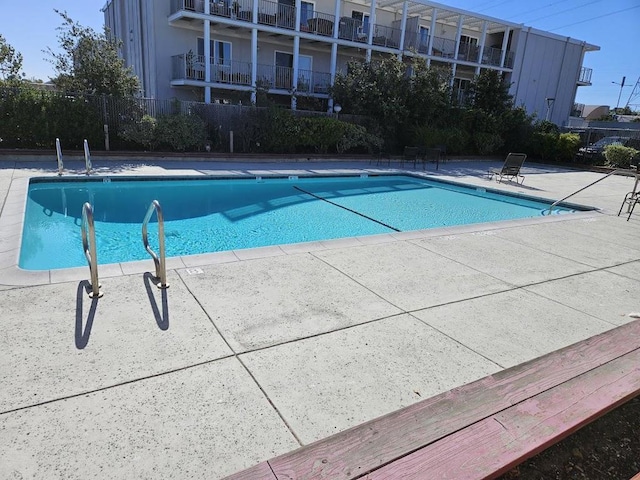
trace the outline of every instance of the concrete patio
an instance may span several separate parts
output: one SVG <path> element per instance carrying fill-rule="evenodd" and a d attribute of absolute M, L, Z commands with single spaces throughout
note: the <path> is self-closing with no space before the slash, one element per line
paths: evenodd
<path fill-rule="evenodd" d="M 22 162 L 5 156 L 0 162 L 0 365 L 0 478 L 219 478 L 371 419 L 634 320 L 629 314 L 640 311 L 640 211 L 629 220 L 616 215 L 624 194 L 633 188 L 633 177 L 613 176 L 571 198 L 572 202 L 599 207 L 600 211 L 531 219 L 174 258 L 168 264 L 169 290 L 157 290 L 150 276 L 152 260 L 105 266 L 99 270 L 105 296 L 93 301 L 86 295 L 88 268 L 32 273 L 15 269 L 27 180 L 33 176 L 55 176 L 55 160 Z M 151 160 L 140 162 L 93 160 L 98 175 L 247 175 L 374 172 L 385 170 L 367 162 L 257 163 Z M 489 182 L 484 173 L 499 162 L 448 162 L 436 171 L 428 164 L 426 175 L 558 200 L 604 175 L 528 163 L 524 185 Z M 71 161 L 66 165 L 81 174 L 82 163 Z"/>

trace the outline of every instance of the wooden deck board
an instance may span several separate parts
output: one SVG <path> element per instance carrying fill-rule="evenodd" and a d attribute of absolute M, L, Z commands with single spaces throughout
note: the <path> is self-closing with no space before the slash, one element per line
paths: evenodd
<path fill-rule="evenodd" d="M 277 480 L 276 476 L 273 473 L 268 463 L 265 461 L 250 468 L 236 473 L 227 477 L 223 480 L 254 480 L 258 479 L 263 480 Z"/>
<path fill-rule="evenodd" d="M 449 478 L 482 479 L 496 477 L 572 433 L 591 421 L 640 393 L 640 348 L 608 363 L 498 413 L 383 467 L 366 476 L 368 480 L 400 478 L 408 480 L 425 478 L 425 472 L 431 478 L 445 479 Z"/>
<path fill-rule="evenodd" d="M 603 365 L 640 347 L 640 322 L 635 321 L 526 363 L 505 370 L 358 426 L 268 461 L 278 479 L 345 479 L 358 478 L 368 473 L 495 414 Z"/>

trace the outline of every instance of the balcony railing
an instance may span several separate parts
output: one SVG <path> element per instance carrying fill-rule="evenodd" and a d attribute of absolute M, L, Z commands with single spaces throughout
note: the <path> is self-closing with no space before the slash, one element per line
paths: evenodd
<path fill-rule="evenodd" d="M 581 83 L 591 85 L 592 69 L 590 68 L 582 67 L 580 73 L 579 79 L 579 83 Z"/>
<path fill-rule="evenodd" d="M 502 54 L 502 50 L 491 47 L 484 47 L 483 53 L 482 64 L 487 65 L 496 66 L 500 66 Z"/>
<path fill-rule="evenodd" d="M 437 37 L 433 37 L 432 54 L 434 56 L 439 56 L 445 58 L 453 58 L 455 53 L 455 49 L 456 43 L 454 40 L 445 38 Z"/>
<path fill-rule="evenodd" d="M 400 29 L 390 27 L 382 25 L 375 24 L 374 26 L 372 42 L 373 45 L 381 46 L 391 48 L 399 48 L 399 41 L 401 33 Z"/>
<path fill-rule="evenodd" d="M 427 35 L 416 32 L 405 32 L 404 50 L 414 50 L 419 53 L 423 54 L 427 54 L 428 52 L 429 36 Z"/>
<path fill-rule="evenodd" d="M 293 90 L 293 68 L 262 64 L 258 64 L 257 73 L 258 83 L 260 87 L 270 89 Z M 326 72 L 319 72 L 300 69 L 298 72 L 298 79 L 297 92 L 319 94 L 326 94 L 330 85 L 330 74 Z"/>
<path fill-rule="evenodd" d="M 214 58 L 210 56 L 211 70 L 211 82 L 251 86 L 251 62 L 230 61 L 221 63 L 216 63 Z M 201 55 L 185 54 L 172 56 L 172 80 L 194 80 L 204 82 L 206 78 L 205 73 L 205 57 Z"/>
<path fill-rule="evenodd" d="M 467 43 L 461 43 L 459 46 L 457 59 L 462 61 L 473 62 L 473 63 L 477 62 L 480 48 L 476 45 Z"/>
<path fill-rule="evenodd" d="M 338 38 L 346 40 L 364 43 L 368 42 L 368 36 L 369 24 L 365 24 L 360 20 L 349 17 L 341 17 L 339 21 L 338 32 Z"/>
<path fill-rule="evenodd" d="M 507 51 L 505 56 L 505 60 L 504 67 L 513 69 L 512 68 L 514 67 L 515 57 L 515 53 L 511 51 Z"/>
<path fill-rule="evenodd" d="M 334 28 L 335 16 L 328 14 L 314 11 L 311 17 L 305 20 L 301 18 L 300 31 L 313 33 L 318 35 L 332 37 Z"/>

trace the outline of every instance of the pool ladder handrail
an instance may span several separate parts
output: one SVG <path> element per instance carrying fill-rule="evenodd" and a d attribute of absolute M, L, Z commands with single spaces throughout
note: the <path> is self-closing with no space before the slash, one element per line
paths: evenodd
<path fill-rule="evenodd" d="M 629 172 L 629 169 L 616 169 L 605 176 L 575 191 L 569 195 L 561 199 L 556 201 L 549 207 L 547 215 L 551 215 L 553 208 L 564 201 L 573 196 L 600 182 L 614 174 L 621 172 Z M 544 215 L 544 209 L 543 212 Z"/>
<path fill-rule="evenodd" d="M 166 279 L 166 256 L 164 230 L 164 223 L 162 209 L 160 204 L 157 200 L 153 200 L 150 205 L 145 216 L 142 226 L 142 238 L 144 246 L 147 251 L 151 256 L 153 258 L 156 270 L 156 278 L 160 281 L 157 285 L 158 288 L 168 288 L 169 286 Z M 154 211 L 157 213 L 158 227 L 159 255 L 154 252 L 149 245 L 148 238 L 148 224 Z"/>
<path fill-rule="evenodd" d="M 89 147 L 87 139 L 84 139 L 83 145 L 84 151 L 85 162 L 86 170 L 86 175 L 90 175 L 92 168 L 92 166 L 90 154 Z"/>
<path fill-rule="evenodd" d="M 58 171 L 58 175 L 62 177 L 64 167 L 62 157 L 62 153 L 59 138 L 56 138 L 55 141 L 56 155 L 57 159 Z"/>
<path fill-rule="evenodd" d="M 91 291 L 88 296 L 91 298 L 99 298 L 103 296 L 103 292 L 100 291 L 100 286 L 98 276 L 98 265 L 96 249 L 95 232 L 93 209 L 90 203 L 86 202 L 83 206 L 82 211 L 82 219 L 81 228 L 84 253 L 89 265 L 91 278 Z"/>

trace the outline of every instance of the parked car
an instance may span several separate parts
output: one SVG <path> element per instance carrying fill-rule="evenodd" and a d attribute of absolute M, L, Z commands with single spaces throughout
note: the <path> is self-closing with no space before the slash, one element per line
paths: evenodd
<path fill-rule="evenodd" d="M 576 162 L 583 163 L 595 163 L 604 162 L 604 150 L 607 146 L 615 144 L 637 148 L 638 140 L 629 137 L 613 136 L 603 137 L 603 138 L 588 146 L 579 148 L 578 152 L 576 154 Z"/>

